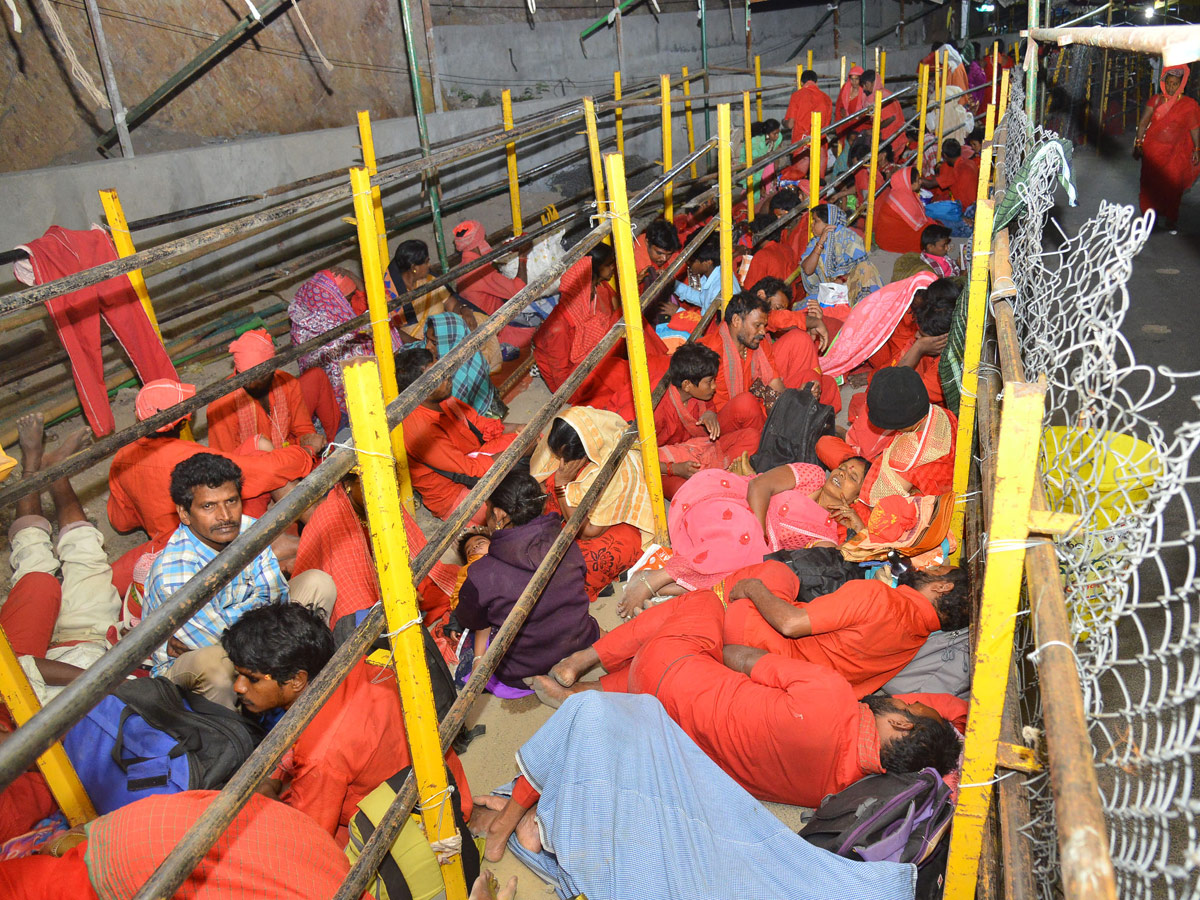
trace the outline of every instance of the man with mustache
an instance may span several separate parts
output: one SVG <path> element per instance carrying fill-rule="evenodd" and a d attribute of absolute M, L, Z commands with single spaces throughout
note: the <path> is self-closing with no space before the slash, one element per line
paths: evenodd
<path fill-rule="evenodd" d="M 152 675 L 165 677 L 220 704 L 235 708 L 234 669 L 220 643 L 221 634 L 248 610 L 268 604 L 293 602 L 321 610 L 327 620 L 337 595 L 332 578 L 320 569 L 307 570 L 287 582 L 274 553 L 269 546 L 209 599 L 171 638 L 151 655 Z M 153 565 L 147 578 L 144 608 L 146 617 L 164 603 L 256 520 L 242 514 L 242 471 L 231 459 L 212 453 L 198 453 L 179 463 L 171 472 L 170 493 L 181 523 Z"/>

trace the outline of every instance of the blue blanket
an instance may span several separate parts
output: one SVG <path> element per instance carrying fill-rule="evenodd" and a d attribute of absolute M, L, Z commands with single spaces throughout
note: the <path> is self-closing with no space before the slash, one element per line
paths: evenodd
<path fill-rule="evenodd" d="M 584 895 L 595 900 L 677 900 L 681 898 L 787 898 L 791 900 L 905 900 L 914 896 L 916 868 L 909 864 L 852 862 L 806 843 L 728 776 L 671 720 L 657 699 L 652 696 L 587 692 L 572 696 L 518 752 L 519 767 L 542 795 L 537 809 L 545 850 L 535 856 L 511 839 L 508 847 L 555 886 L 560 898 Z"/>

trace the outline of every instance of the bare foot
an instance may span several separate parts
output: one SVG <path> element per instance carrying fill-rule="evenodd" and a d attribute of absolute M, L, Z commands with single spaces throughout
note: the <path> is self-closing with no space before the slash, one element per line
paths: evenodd
<path fill-rule="evenodd" d="M 546 676 L 535 676 L 529 681 L 540 701 L 553 708 L 558 708 L 567 698 L 573 694 L 588 690 L 603 690 L 598 682 L 577 683 L 570 687 L 564 687 L 553 678 Z"/>
<path fill-rule="evenodd" d="M 44 416 L 38 413 L 21 416 L 17 422 L 19 444 L 22 452 L 22 471 L 25 476 L 39 471 L 41 467 L 44 448 Z"/>
<path fill-rule="evenodd" d="M 69 457 L 91 443 L 92 433 L 88 428 L 80 428 L 66 436 L 55 449 L 44 453 L 42 460 L 42 469 L 50 468 L 62 462 Z"/>
<path fill-rule="evenodd" d="M 536 807 L 527 811 L 516 827 L 515 833 L 518 841 L 523 848 L 533 853 L 541 853 L 542 849 L 541 836 L 536 817 Z"/>
<path fill-rule="evenodd" d="M 549 672 L 549 676 L 564 687 L 572 687 L 580 677 L 600 663 L 599 656 L 593 648 L 589 646 L 568 656 L 555 665 Z"/>
<path fill-rule="evenodd" d="M 499 884 L 494 874 L 489 870 L 483 870 L 472 887 L 471 893 L 468 900 L 515 900 L 518 878 L 514 874 L 503 888 L 499 888 Z"/>
<path fill-rule="evenodd" d="M 484 859 L 490 862 L 496 862 L 503 858 L 508 838 L 512 834 L 525 812 L 510 799 L 497 795 L 483 795 L 475 798 L 475 807 L 472 812 L 470 824 L 473 835 L 485 837 Z"/>

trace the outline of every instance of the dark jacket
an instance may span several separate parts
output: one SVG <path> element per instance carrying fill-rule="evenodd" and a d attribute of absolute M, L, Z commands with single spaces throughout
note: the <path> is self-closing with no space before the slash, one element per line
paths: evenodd
<path fill-rule="evenodd" d="M 573 542 L 543 593 L 534 606 L 496 672 L 496 677 L 509 686 L 524 687 L 522 678 L 545 673 L 564 657 L 595 642 L 600 634 L 599 624 L 591 617 L 585 586 L 585 566 L 579 546 Z M 501 626 L 561 530 L 562 520 L 557 514 L 547 514 L 520 526 L 495 532 L 487 555 L 477 560 L 469 567 L 455 614 L 459 623 L 468 629 L 479 630 Z"/>

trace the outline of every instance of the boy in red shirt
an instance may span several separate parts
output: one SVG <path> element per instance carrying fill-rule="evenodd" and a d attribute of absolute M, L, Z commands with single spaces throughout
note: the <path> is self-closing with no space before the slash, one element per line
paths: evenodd
<path fill-rule="evenodd" d="M 400 698 L 392 669 L 362 660 L 353 668 L 302 733 L 274 775 L 260 790 L 311 816 L 328 834 L 336 836 L 340 827 L 346 827 L 363 797 L 411 763 Z M 252 609 L 222 634 L 222 644 L 236 670 L 234 690 L 244 711 L 263 717 L 287 710 L 308 687 L 335 652 L 333 633 L 316 614 L 293 603 Z M 469 817 L 473 802 L 459 761 L 452 750 L 445 757 L 461 793 L 464 818 Z"/>
<path fill-rule="evenodd" d="M 976 203 L 980 170 L 978 158 L 963 159 L 961 144 L 955 139 L 945 139 L 942 150 L 943 161 L 939 166 L 934 177 L 925 179 L 922 186 L 933 191 L 935 200 L 955 200 L 961 205 L 964 211 Z"/>
<path fill-rule="evenodd" d="M 670 500 L 688 477 L 704 468 L 724 468 L 743 454 L 757 450 L 764 422 L 761 405 L 749 394 L 749 400 L 728 404 L 718 413 L 713 401 L 721 358 L 710 347 L 688 342 L 678 348 L 672 357 L 667 373 L 669 384 L 667 392 L 655 409 L 654 420 L 659 449 L 665 494 Z"/>

